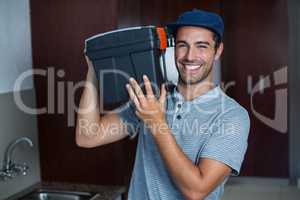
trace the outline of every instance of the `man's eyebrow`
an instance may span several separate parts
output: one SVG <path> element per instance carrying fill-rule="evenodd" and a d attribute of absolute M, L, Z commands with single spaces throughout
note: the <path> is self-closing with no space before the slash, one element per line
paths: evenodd
<path fill-rule="evenodd" d="M 205 41 L 198 41 L 194 43 L 197 45 L 206 45 L 211 46 L 211 44 L 209 42 Z M 182 43 L 187 44 L 187 42 L 183 40 L 179 40 L 175 42 L 177 43 L 175 44 Z"/>
<path fill-rule="evenodd" d="M 188 44 L 187 43 L 187 42 L 183 40 L 178 40 L 178 42 L 177 40 L 175 44 L 182 43 Z"/>
<path fill-rule="evenodd" d="M 210 46 L 212 45 L 208 42 L 206 41 L 199 41 L 195 43 L 195 44 L 199 45 L 204 44 Z"/>

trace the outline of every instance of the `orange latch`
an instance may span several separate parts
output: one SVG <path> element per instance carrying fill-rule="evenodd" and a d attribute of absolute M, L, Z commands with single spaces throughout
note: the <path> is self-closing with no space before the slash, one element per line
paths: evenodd
<path fill-rule="evenodd" d="M 157 27 L 156 29 L 160 42 L 160 48 L 161 50 L 165 50 L 167 47 L 167 35 L 165 29 L 161 27 Z"/>

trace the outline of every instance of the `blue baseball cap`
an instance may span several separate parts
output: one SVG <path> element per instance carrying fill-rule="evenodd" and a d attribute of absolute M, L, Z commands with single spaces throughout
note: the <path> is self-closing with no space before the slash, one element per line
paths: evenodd
<path fill-rule="evenodd" d="M 215 13 L 202 10 L 194 9 L 195 10 L 185 12 L 179 16 L 175 22 L 173 23 L 167 24 L 167 28 L 172 32 L 170 33 L 176 34 L 177 29 L 183 26 L 193 26 L 206 28 L 214 32 L 219 35 L 222 40 L 223 36 L 224 30 L 224 25 L 223 20 L 220 15 L 219 15 Z"/>

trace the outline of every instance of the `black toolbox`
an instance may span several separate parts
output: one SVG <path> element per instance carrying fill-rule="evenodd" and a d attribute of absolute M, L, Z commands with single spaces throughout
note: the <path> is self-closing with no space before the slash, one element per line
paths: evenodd
<path fill-rule="evenodd" d="M 164 28 L 158 28 L 154 26 L 146 26 L 144 27 L 135 27 L 117 30 L 96 35 L 90 38 L 85 41 L 85 53 L 92 62 L 95 69 L 96 75 L 99 82 L 100 96 L 104 104 L 113 104 L 128 101 L 129 97 L 125 86 L 128 82 L 129 77 L 134 77 L 143 88 L 142 74 L 146 74 L 152 83 L 153 89 L 157 95 L 157 88 L 159 88 L 164 80 L 164 71 L 160 63 L 160 56 L 166 47 L 168 41 L 167 34 Z"/>

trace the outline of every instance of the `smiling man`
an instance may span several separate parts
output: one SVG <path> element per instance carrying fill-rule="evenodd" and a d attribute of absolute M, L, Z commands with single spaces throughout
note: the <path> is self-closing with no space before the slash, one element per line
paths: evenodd
<path fill-rule="evenodd" d="M 220 56 L 223 50 L 223 22 L 220 16 L 214 13 L 198 10 L 193 10 L 182 14 L 176 21 L 168 26 L 176 38 L 175 59 L 179 77 L 177 86 L 167 94 L 165 86 L 161 86 L 160 96 L 156 97 L 152 90 L 151 84 L 147 76 L 143 76 L 146 94 L 132 77 L 126 87 L 132 102 L 121 108 L 119 113 L 112 113 L 100 118 L 96 108 L 93 112 L 78 115 L 78 122 L 76 132 L 76 140 L 78 145 L 85 147 L 93 147 L 113 142 L 136 133 L 131 130 L 138 130 L 138 143 L 135 164 L 130 185 L 128 199 L 137 200 L 143 199 L 160 200 L 177 200 L 181 199 L 198 200 L 219 200 L 224 190 L 224 185 L 230 175 L 238 175 L 246 151 L 249 128 L 249 119 L 247 111 L 223 92 L 219 87 L 212 84 L 213 64 Z M 91 122 L 97 123 L 103 127 L 97 134 L 89 134 L 80 128 L 80 119 L 87 119 Z M 81 100 L 80 108 L 83 109 L 91 103 L 97 105 L 97 94 L 86 87 Z M 89 68 L 87 80 L 94 80 L 91 64 L 88 60 Z M 113 124 L 119 128 L 119 134 L 113 134 Z"/>
<path fill-rule="evenodd" d="M 204 28 L 190 26 L 182 27 L 178 30 L 176 44 L 176 60 L 177 68 L 179 72 L 180 76 L 180 85 L 195 85 L 202 82 L 207 81 L 212 82 L 212 69 L 214 60 L 218 59 L 223 49 L 223 44 L 219 45 L 218 48 L 214 48 L 215 43 L 213 39 L 211 31 Z"/>

